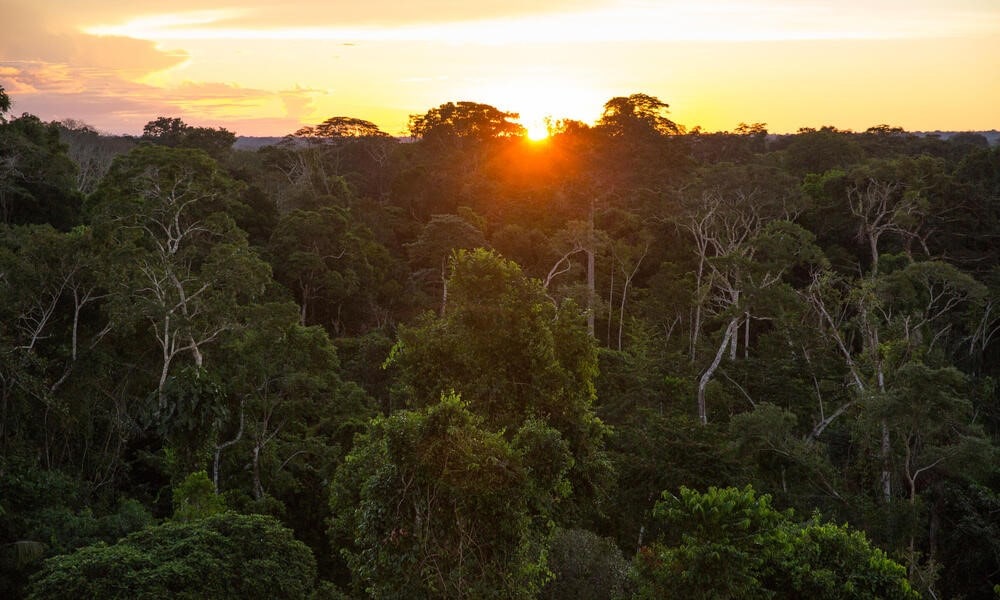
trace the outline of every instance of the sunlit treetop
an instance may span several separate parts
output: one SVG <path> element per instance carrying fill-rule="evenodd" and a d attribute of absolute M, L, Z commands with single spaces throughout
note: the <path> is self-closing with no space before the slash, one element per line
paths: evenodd
<path fill-rule="evenodd" d="M 383 131 L 375 124 L 367 120 L 353 117 L 337 116 L 328 119 L 316 126 L 309 126 L 301 128 L 294 133 L 294 137 L 301 137 L 313 139 L 336 138 L 388 137 L 388 134 Z"/>
<path fill-rule="evenodd" d="M 613 135 L 627 135 L 653 132 L 665 135 L 679 134 L 684 133 L 684 128 L 665 116 L 668 111 L 669 105 L 656 97 L 640 93 L 624 97 L 614 97 L 604 105 L 604 112 L 596 125 Z"/>
<path fill-rule="evenodd" d="M 517 121 L 519 114 L 500 110 L 490 105 L 466 101 L 444 103 L 436 108 L 431 109 L 422 115 L 410 115 L 409 130 L 412 136 L 417 139 L 468 138 L 483 141 L 496 138 L 525 136 L 525 128 Z"/>

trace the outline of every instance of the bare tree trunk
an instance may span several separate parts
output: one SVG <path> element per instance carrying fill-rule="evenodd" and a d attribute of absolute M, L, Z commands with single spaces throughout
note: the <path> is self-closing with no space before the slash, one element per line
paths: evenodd
<path fill-rule="evenodd" d="M 883 418 L 881 422 L 881 444 L 880 448 L 882 463 L 881 483 L 882 489 L 883 499 L 886 504 L 890 504 L 892 497 L 891 474 L 891 442 L 890 433 L 887 420 Z M 883 369 L 880 362 L 877 368 L 877 382 L 880 393 L 884 395 L 886 391 L 885 386 L 885 379 Z M 875 345 L 877 348 L 877 339 Z"/>
<path fill-rule="evenodd" d="M 730 321 L 727 327 L 722 341 L 711 364 L 701 376 L 699 380 L 697 393 L 698 415 L 700 423 L 703 425 L 707 424 L 707 411 L 705 399 L 705 390 L 708 384 L 718 367 L 725 352 L 738 325 L 738 319 L 734 317 Z"/>
<path fill-rule="evenodd" d="M 165 347 L 163 355 L 163 362 L 157 390 L 159 404 L 159 408 L 162 409 L 166 407 L 165 385 L 169 374 L 169 370 L 171 362 L 171 357 Z"/>
<path fill-rule="evenodd" d="M 240 410 L 240 425 L 237 433 L 232 439 L 221 444 L 216 445 L 214 454 L 213 467 L 213 484 L 215 493 L 219 494 L 219 479 L 221 455 L 221 451 L 236 443 L 241 439 L 244 430 L 245 414 L 244 408 L 245 406 L 245 401 L 241 401 Z"/>
<path fill-rule="evenodd" d="M 881 453 L 882 463 L 881 484 L 884 503 L 889 504 L 892 498 L 891 475 L 890 466 L 891 468 L 891 445 L 890 434 L 887 422 L 883 419 L 881 425 Z"/>
<path fill-rule="evenodd" d="M 261 448 L 261 444 L 259 441 L 253 446 L 252 457 L 253 493 L 255 500 L 261 500 L 264 494 L 260 476 L 259 455 Z"/>
<path fill-rule="evenodd" d="M 729 357 L 731 361 L 735 361 L 737 357 L 737 352 L 739 341 L 739 325 L 733 328 L 733 333 L 730 341 L 729 348 Z"/>
<path fill-rule="evenodd" d="M 691 362 L 694 362 L 696 358 L 696 350 L 701 324 L 701 310 L 700 299 L 694 307 L 694 314 L 692 319 L 692 323 L 690 341 L 690 358 Z"/>
<path fill-rule="evenodd" d="M 750 314 L 748 310 L 744 316 L 745 321 L 744 336 L 744 358 L 746 361 L 749 357 L 749 350 L 750 328 Z"/>

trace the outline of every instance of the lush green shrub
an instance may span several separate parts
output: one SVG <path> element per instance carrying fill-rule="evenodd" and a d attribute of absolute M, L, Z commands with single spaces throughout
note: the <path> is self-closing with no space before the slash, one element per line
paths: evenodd
<path fill-rule="evenodd" d="M 29 598 L 36 600 L 69 598 L 136 599 L 233 599 L 281 597 L 286 598 L 308 598 L 313 590 L 316 572 L 315 561 L 309 549 L 270 516 L 224 513 L 188 522 L 170 522 L 132 534 L 113 545 L 100 543 L 83 548 L 72 554 L 54 557 L 48 560 L 29 586 Z"/>
<path fill-rule="evenodd" d="M 815 600 L 864 599 L 908 600 L 920 597 L 908 584 L 905 568 L 887 557 L 884 552 L 870 545 L 863 533 L 813 519 L 805 523 L 795 522 L 792 511 L 781 512 L 773 508 L 767 495 L 757 496 L 752 488 L 711 488 L 704 494 L 682 487 L 679 498 L 665 492 L 654 510 L 654 516 L 666 526 L 666 534 L 651 546 L 642 548 L 635 560 L 639 576 L 640 598 L 766 598 L 783 599 L 810 598 Z"/>

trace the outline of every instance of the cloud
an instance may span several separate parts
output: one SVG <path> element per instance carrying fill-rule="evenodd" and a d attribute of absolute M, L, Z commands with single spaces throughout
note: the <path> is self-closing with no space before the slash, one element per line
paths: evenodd
<path fill-rule="evenodd" d="M 295 131 L 306 119 L 318 92 L 307 89 L 274 92 L 241 87 L 233 84 L 187 82 L 168 89 L 126 80 L 104 70 L 41 62 L 23 61 L 17 64 L 7 63 L 0 64 L 0 80 L 11 97 L 15 114 L 29 112 L 45 120 L 78 119 L 109 133 L 138 133 L 144 124 L 158 116 L 180 116 L 191 125 L 212 126 L 223 125 L 242 134 L 252 135 L 260 132 Z"/>
<path fill-rule="evenodd" d="M 85 34 L 68 25 L 60 25 L 58 19 L 51 20 L 34 5 L 24 2 L 7 2 L 0 0 L 0 14 L 3 18 L 0 28 L 0 56 L 4 62 L 22 60 L 113 70 L 126 76 L 137 77 L 181 64 L 187 57 L 185 53 L 177 51 L 167 52 L 158 49 L 153 41 L 114 36 L 99 37 Z"/>
<path fill-rule="evenodd" d="M 363 2 L 331 2 L 327 0 L 289 0 L 281 3 L 270 0 L 215 0 L 209 3 L 204 0 L 175 0 L 168 4 L 170 14 L 203 12 L 207 9 L 228 14 L 227 25 L 242 27 L 282 27 L 309 24 L 340 25 L 377 25 L 384 26 L 436 22 L 452 22 L 511 17 L 576 10 L 607 4 L 607 0 L 547 0 L 543 3 L 533 0 L 481 0 L 462 2 L 451 0 L 411 0 L 407 2 L 396 0 L 367 0 Z M 164 3 L 160 0 L 132 0 L 125 4 L 118 0 L 90 0 L 86 3 L 75 0 L 47 0 L 58 8 L 52 11 L 68 22 L 87 25 L 119 23 L 136 18 L 164 14 Z"/>
<path fill-rule="evenodd" d="M 478 3 L 416 2 L 385 11 L 385 1 L 375 0 L 329 10 L 331 5 L 308 2 L 281 5 L 280 13 L 273 7 L 244 5 L 240 8 L 184 11 L 175 7 L 168 13 L 134 15 L 87 28 L 92 33 L 160 40 L 315 40 L 359 42 L 417 42 L 475 44 L 504 44 L 523 43 L 578 44 L 621 42 L 818 40 L 833 39 L 894 39 L 989 33 L 1000 27 L 998 10 L 980 6 L 973 0 L 962 0 L 946 6 L 925 0 L 906 7 L 890 2 L 874 6 L 851 0 L 834 6 L 827 2 L 779 0 L 724 1 L 693 3 L 674 0 L 626 0 L 582 3 L 546 3 L 544 8 L 531 10 L 527 3 Z"/>

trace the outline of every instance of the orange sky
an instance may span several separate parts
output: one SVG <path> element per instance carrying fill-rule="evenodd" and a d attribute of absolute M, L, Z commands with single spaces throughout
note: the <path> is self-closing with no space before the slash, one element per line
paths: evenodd
<path fill-rule="evenodd" d="M 708 130 L 730 130 L 740 122 L 765 122 L 774 133 L 829 124 L 858 131 L 882 122 L 912 130 L 978 130 L 1000 128 L 1000 3 L 996 0 L 658 0 L 433 0 L 337 2 L 326 0 L 176 0 L 172 2 L 101 0 L 0 0 L 0 82 L 13 100 L 15 113 L 30 112 L 46 119 L 76 118 L 107 132 L 139 133 L 144 123 L 158 116 L 179 116 L 190 124 L 226 127 L 243 135 L 282 135 L 338 114 L 366 118 L 393 134 L 404 132 L 408 116 L 451 100 L 473 100 L 520 113 L 528 126 L 548 116 L 593 121 L 607 99 L 641 91 L 670 103 L 674 121 Z"/>

